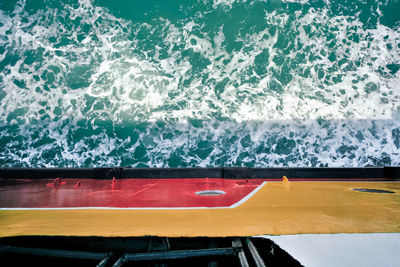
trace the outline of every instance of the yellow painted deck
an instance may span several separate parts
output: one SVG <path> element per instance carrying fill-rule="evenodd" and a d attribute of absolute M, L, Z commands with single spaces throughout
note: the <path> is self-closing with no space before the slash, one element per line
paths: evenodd
<path fill-rule="evenodd" d="M 367 233 L 400 232 L 400 182 L 269 182 L 259 191 L 242 205 L 232 209 L 193 209 L 171 210 L 90 210 L 86 209 L 78 210 L 0 210 L 0 236 L 31 235 L 101 236 L 141 236 L 150 235 L 176 237 L 181 236 L 243 236 L 268 234 L 273 235 L 315 233 Z M 394 191 L 396 194 L 383 194 L 352 191 L 351 188 L 370 188 Z"/>

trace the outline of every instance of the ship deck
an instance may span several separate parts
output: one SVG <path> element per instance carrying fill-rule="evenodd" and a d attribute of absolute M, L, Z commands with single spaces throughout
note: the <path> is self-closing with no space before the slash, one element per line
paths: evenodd
<path fill-rule="evenodd" d="M 288 179 L 251 177 L 243 178 L 158 178 L 119 177 L 115 179 L 107 177 L 103 179 L 54 177 L 34 178 L 30 177 L 22 179 L 18 174 L 13 178 L 8 174 L 0 180 L 0 236 L 42 235 L 53 236 L 103 236 L 107 237 L 150 236 L 186 237 L 205 236 L 216 237 L 235 236 L 274 235 L 322 233 L 393 233 L 400 232 L 400 181 L 395 177 L 359 177 L 340 179 L 340 177 L 304 178 L 288 177 Z"/>

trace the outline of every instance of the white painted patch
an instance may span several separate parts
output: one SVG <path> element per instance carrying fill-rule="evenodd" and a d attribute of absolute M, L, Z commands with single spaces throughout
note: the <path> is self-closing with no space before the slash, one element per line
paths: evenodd
<path fill-rule="evenodd" d="M 266 235 L 261 237 L 270 239 L 296 259 L 303 265 L 309 267 L 317 267 L 322 266 L 326 267 L 353 266 L 373 267 L 378 266 L 400 266 L 400 233 L 373 233 L 369 234 L 312 234 L 292 235 L 270 236 Z"/>

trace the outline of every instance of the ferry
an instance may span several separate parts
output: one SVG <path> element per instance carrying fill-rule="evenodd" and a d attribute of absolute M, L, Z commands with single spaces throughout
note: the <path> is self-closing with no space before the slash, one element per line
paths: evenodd
<path fill-rule="evenodd" d="M 116 266 L 144 265 L 149 266 L 254 266 L 373 266 L 380 262 L 382 266 L 395 266 L 400 260 L 400 167 L 330 168 L 253 168 L 224 167 L 216 168 L 0 168 L 0 256 L 21 265 L 37 261 L 43 265 Z"/>

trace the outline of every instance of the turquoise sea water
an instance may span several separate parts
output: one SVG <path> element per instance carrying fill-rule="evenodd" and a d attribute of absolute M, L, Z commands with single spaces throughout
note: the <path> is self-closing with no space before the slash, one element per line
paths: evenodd
<path fill-rule="evenodd" d="M 1 0 L 0 5 L 0 167 L 75 167 L 116 166 L 151 167 L 239 166 L 260 167 L 285 166 L 378 166 L 400 165 L 400 1 L 364 1 L 342 0 L 309 1 L 305 0 L 236 1 L 232 0 L 196 1 L 60 0 L 31 0 L 19 1 Z"/>

